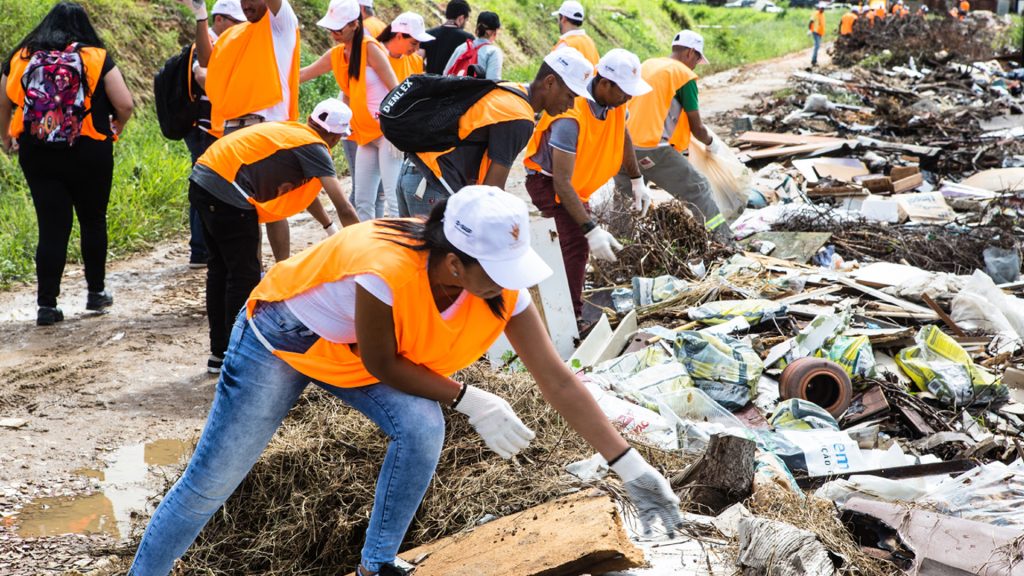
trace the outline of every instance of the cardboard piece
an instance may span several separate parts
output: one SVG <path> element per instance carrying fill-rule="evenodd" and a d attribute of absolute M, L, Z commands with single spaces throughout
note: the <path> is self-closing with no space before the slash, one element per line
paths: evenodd
<path fill-rule="evenodd" d="M 1024 168 L 1004 168 L 1002 169 L 993 169 L 980 172 L 960 182 L 961 185 L 973 187 L 993 192 L 1008 192 L 1024 190 Z"/>
<path fill-rule="evenodd" d="M 956 219 L 956 214 L 944 200 L 942 193 L 936 192 L 929 193 L 901 194 L 892 197 L 899 202 L 901 208 L 907 215 L 911 222 L 920 223 L 945 223 Z"/>
<path fill-rule="evenodd" d="M 858 159 L 850 158 L 819 158 L 813 160 L 813 167 L 815 171 L 820 178 L 830 178 L 844 182 L 853 182 L 855 177 L 870 174 L 870 172 L 866 165 Z"/>
<path fill-rule="evenodd" d="M 924 277 L 929 277 L 931 273 L 917 267 L 887 262 L 876 262 L 850 272 L 849 275 L 861 283 L 876 288 L 900 285 L 905 282 Z"/>
<path fill-rule="evenodd" d="M 892 223 L 898 223 L 902 221 L 907 217 L 906 213 L 902 211 L 897 201 L 890 198 L 873 195 L 870 195 L 862 202 L 860 210 L 862 216 L 869 220 Z"/>

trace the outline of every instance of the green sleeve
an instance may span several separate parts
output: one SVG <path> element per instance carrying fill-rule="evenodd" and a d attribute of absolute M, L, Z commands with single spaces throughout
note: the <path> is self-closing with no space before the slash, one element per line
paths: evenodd
<path fill-rule="evenodd" d="M 691 80 L 676 92 L 675 98 L 686 112 L 695 111 L 699 110 L 698 99 L 698 90 L 696 80 Z"/>

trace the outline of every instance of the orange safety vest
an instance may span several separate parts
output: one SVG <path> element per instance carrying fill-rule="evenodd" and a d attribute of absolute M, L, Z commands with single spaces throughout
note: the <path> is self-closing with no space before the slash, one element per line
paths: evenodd
<path fill-rule="evenodd" d="M 91 112 L 91 97 L 98 85 L 107 53 L 105 49 L 93 47 L 80 47 L 79 52 L 84 67 L 85 79 L 89 88 L 84 101 L 85 108 L 90 111 L 83 118 L 79 134 L 100 141 L 104 141 L 111 137 L 98 132 L 94 125 Z M 8 131 L 9 135 L 13 138 L 18 138 L 24 130 L 24 112 L 25 94 L 22 80 L 31 58 L 31 54 L 23 49 L 21 53 L 13 57 L 10 62 L 10 70 L 5 89 L 8 97 L 15 107 Z"/>
<path fill-rule="evenodd" d="M 465 139 L 474 131 L 485 126 L 516 120 L 525 120 L 534 121 L 535 114 L 528 101 L 518 95 L 505 90 L 494 89 L 469 108 L 459 121 L 459 139 Z M 439 152 L 422 152 L 417 154 L 420 159 L 432 172 L 438 179 L 442 179 L 442 172 L 437 159 L 455 149 L 453 148 Z M 478 172 L 478 180 L 482 181 L 490 162 L 485 155 Z M 505 83 L 522 91 L 526 93 L 526 86 L 521 84 Z"/>
<path fill-rule="evenodd" d="M 826 25 L 824 12 L 818 11 L 812 16 L 811 31 L 817 34 L 823 38 L 825 34 L 825 27 Z"/>
<path fill-rule="evenodd" d="M 368 64 L 367 53 L 369 44 L 374 44 L 386 53 L 384 46 L 374 38 L 364 35 L 362 44 L 360 61 L 362 65 L 358 79 L 351 79 L 348 74 L 349 58 L 345 56 L 345 45 L 341 44 L 335 46 L 331 52 L 331 63 L 336 81 L 349 100 L 349 106 L 353 114 L 350 125 L 352 134 L 349 138 L 361 145 L 365 145 L 382 136 L 379 120 L 368 111 L 367 101 L 366 80 Z"/>
<path fill-rule="evenodd" d="M 647 59 L 641 66 L 641 77 L 654 88 L 646 94 L 632 98 L 628 106 L 629 114 L 627 125 L 634 146 L 641 148 L 654 148 L 660 144 L 672 105 L 672 101 L 678 90 L 689 82 L 698 78 L 697 74 L 684 64 L 672 58 L 665 57 Z M 691 135 L 688 119 L 684 111 L 680 113 L 679 119 L 668 143 L 679 152 L 688 147 Z"/>
<path fill-rule="evenodd" d="M 540 171 L 541 167 L 532 160 L 541 145 L 543 135 L 557 119 L 567 118 L 576 120 L 579 126 L 574 168 L 571 181 L 574 190 L 582 202 L 587 202 L 592 194 L 618 173 L 622 163 L 626 126 L 626 106 L 621 106 L 608 110 L 606 118 L 602 120 L 593 115 L 588 99 L 577 97 L 573 108 L 559 116 L 553 117 L 547 114 L 543 114 L 527 147 L 525 165 L 532 170 Z"/>
<path fill-rule="evenodd" d="M 879 5 L 875 10 L 876 16 L 882 19 L 886 18 L 886 11 L 883 5 Z"/>
<path fill-rule="evenodd" d="M 247 317 L 251 318 L 258 301 L 274 302 L 286 300 L 317 286 L 361 274 L 374 274 L 386 281 L 393 295 L 392 313 L 398 355 L 444 376 L 449 376 L 477 361 L 504 330 L 518 297 L 518 291 L 503 290 L 505 316 L 500 319 L 493 315 L 485 300 L 468 293 L 450 320 L 443 319 L 432 297 L 427 269 L 428 253 L 400 246 L 387 239 L 392 232 L 378 228 L 378 223 L 369 221 L 346 227 L 340 232 L 293 257 L 273 266 L 250 295 L 247 304 Z M 366 369 L 351 345 L 331 342 L 321 338 L 305 354 L 276 350 L 274 354 L 300 373 L 320 382 L 343 388 L 364 386 L 378 382 Z"/>
<path fill-rule="evenodd" d="M 400 83 L 411 75 L 424 73 L 424 62 L 422 57 L 417 54 L 408 55 L 396 58 L 388 54 L 391 66 L 396 75 L 398 83 Z"/>
<path fill-rule="evenodd" d="M 587 34 L 578 34 L 563 35 L 555 45 L 552 50 L 557 49 L 559 46 L 564 45 L 571 47 L 577 50 L 589 61 L 590 61 L 595 67 L 600 59 L 600 55 L 593 39 Z"/>
<path fill-rule="evenodd" d="M 244 166 L 254 164 L 267 158 L 280 151 L 313 144 L 326 147 L 326 143 L 314 130 L 305 124 L 294 122 L 269 122 L 255 125 L 231 133 L 216 140 L 198 160 L 197 164 L 205 166 L 217 174 L 226 181 L 232 183 L 246 201 L 255 207 L 260 223 L 273 222 L 287 218 L 305 209 L 314 201 L 322 186 L 319 178 L 313 178 L 297 187 L 282 190 L 278 187 L 276 196 L 269 198 L 255 198 L 241 188 L 235 181 L 239 170 Z"/>
<path fill-rule="evenodd" d="M 211 104 L 211 133 L 219 137 L 223 133 L 224 121 L 244 116 L 274 106 L 282 100 L 283 94 L 273 43 L 273 36 L 269 15 L 265 14 L 257 23 L 244 22 L 231 27 L 219 36 L 210 58 L 205 89 Z M 289 105 L 288 120 L 298 120 L 299 75 L 300 59 L 300 37 L 296 30 L 296 46 L 293 52 L 288 79 L 289 91 Z"/>
<path fill-rule="evenodd" d="M 852 34 L 855 23 L 857 19 L 856 15 L 851 13 L 847 13 L 841 18 L 840 27 L 840 35 L 844 35 L 843 36 Z"/>
<path fill-rule="evenodd" d="M 388 25 L 376 16 L 372 16 L 364 19 L 363 20 L 364 35 L 369 35 L 376 39 L 387 26 Z"/>
<path fill-rule="evenodd" d="M 959 8 L 961 12 L 968 12 L 970 9 L 970 3 L 966 0 L 962 0 L 959 5 Z"/>

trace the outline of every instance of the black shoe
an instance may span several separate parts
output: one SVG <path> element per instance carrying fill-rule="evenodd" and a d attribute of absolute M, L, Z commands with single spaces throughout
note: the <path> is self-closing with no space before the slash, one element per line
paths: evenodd
<path fill-rule="evenodd" d="M 223 358 L 212 354 L 208 358 L 207 367 L 207 371 L 211 374 L 220 374 L 223 363 Z"/>
<path fill-rule="evenodd" d="M 112 305 L 113 303 L 113 296 L 107 291 L 105 290 L 101 292 L 88 292 L 87 299 L 86 309 L 92 311 L 100 311 Z"/>
<path fill-rule="evenodd" d="M 206 268 L 207 266 L 208 257 L 204 256 L 191 256 L 188 265 L 190 269 L 197 269 Z"/>
<path fill-rule="evenodd" d="M 378 576 L 407 576 L 413 574 L 415 567 L 405 562 L 400 559 L 396 558 L 396 563 L 394 564 L 389 563 L 381 565 L 380 571 L 378 572 Z"/>
<path fill-rule="evenodd" d="M 37 326 L 48 326 L 64 320 L 64 316 L 62 310 L 57 307 L 39 307 L 37 315 Z"/>

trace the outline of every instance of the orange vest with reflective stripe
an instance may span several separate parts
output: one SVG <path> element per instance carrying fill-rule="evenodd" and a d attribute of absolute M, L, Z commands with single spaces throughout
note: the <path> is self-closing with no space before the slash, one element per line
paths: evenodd
<path fill-rule="evenodd" d="M 362 66 L 358 79 L 350 78 L 348 74 L 349 58 L 345 56 L 345 46 L 340 44 L 335 46 L 331 52 L 331 63 L 336 81 L 349 100 L 349 106 L 353 114 L 350 124 L 352 135 L 348 138 L 363 146 L 382 136 L 382 132 L 377 118 L 370 114 L 367 104 L 366 78 L 368 65 L 367 54 L 368 44 L 374 44 L 386 53 L 386 50 L 381 43 L 371 36 L 364 36 L 361 46 L 361 57 L 360 61 Z"/>
<path fill-rule="evenodd" d="M 540 146 L 543 135 L 555 120 L 566 118 L 575 119 L 579 126 L 574 168 L 571 180 L 572 187 L 582 201 L 587 202 L 592 194 L 618 173 L 622 163 L 626 126 L 626 106 L 621 106 L 608 110 L 606 118 L 602 120 L 593 115 L 588 99 L 577 97 L 573 108 L 561 115 L 554 117 L 544 114 L 538 124 L 526 150 L 525 166 L 539 172 L 542 168 L 532 160 Z"/>
<path fill-rule="evenodd" d="M 314 178 L 297 187 L 280 190 L 275 198 L 255 199 L 239 187 L 235 180 L 242 166 L 254 164 L 269 157 L 279 151 L 312 144 L 326 147 L 326 143 L 314 130 L 304 124 L 296 122 L 269 122 L 251 126 L 231 133 L 216 140 L 196 162 L 207 167 L 233 185 L 256 210 L 260 223 L 282 220 L 304 210 L 314 201 L 322 186 L 319 178 Z"/>
<path fill-rule="evenodd" d="M 840 29 L 840 35 L 848 35 L 852 34 L 854 25 L 857 19 L 857 16 L 851 13 L 847 13 L 841 18 Z"/>
<path fill-rule="evenodd" d="M 595 66 L 601 58 L 595 43 L 592 38 L 585 34 L 573 34 L 568 36 L 562 36 L 552 49 L 556 49 L 561 45 L 566 45 L 577 50 L 589 61 Z"/>
<path fill-rule="evenodd" d="M 107 52 L 103 48 L 89 47 L 80 47 L 79 52 L 84 68 L 85 80 L 89 88 L 85 96 L 84 105 L 89 112 L 83 118 L 79 134 L 100 141 L 104 141 L 111 137 L 98 132 L 94 125 L 91 112 L 91 95 L 94 94 L 99 82 Z M 13 57 L 10 62 L 10 71 L 5 89 L 8 97 L 15 106 L 8 131 L 9 135 L 13 138 L 18 138 L 24 130 L 24 110 L 25 94 L 22 80 L 31 58 L 31 54 L 24 50 L 20 54 Z"/>
<path fill-rule="evenodd" d="M 376 16 L 372 16 L 363 19 L 364 34 L 375 38 L 381 34 L 387 26 L 387 24 Z"/>
<path fill-rule="evenodd" d="M 495 317 L 485 301 L 467 293 L 450 319 L 443 319 L 434 301 L 427 272 L 428 253 L 399 246 L 387 239 L 393 232 L 379 228 L 377 223 L 369 221 L 346 227 L 335 235 L 272 267 L 251 294 L 247 302 L 247 316 L 251 318 L 257 302 L 286 300 L 317 286 L 359 274 L 375 274 L 386 281 L 393 295 L 392 315 L 395 326 L 395 339 L 398 355 L 446 377 L 476 362 L 504 330 L 518 297 L 517 291 L 503 290 L 505 316 L 501 319 Z M 296 370 L 313 379 L 338 387 L 356 387 L 377 383 L 377 379 L 368 372 L 350 345 L 320 339 L 305 353 L 274 351 L 276 355 Z"/>
<path fill-rule="evenodd" d="M 508 121 L 521 120 L 534 121 L 535 113 L 527 100 L 518 95 L 502 89 L 494 89 L 469 108 L 459 121 L 459 139 L 465 139 L 474 131 L 482 127 Z M 438 179 L 442 178 L 441 170 L 436 159 L 450 152 L 455 148 L 439 152 L 423 152 L 417 154 L 420 159 L 434 174 Z M 481 164 L 478 180 L 482 180 L 486 173 L 489 162 L 486 157 Z M 521 92 L 526 92 L 526 85 L 511 83 L 503 83 L 518 88 Z"/>
<path fill-rule="evenodd" d="M 699 76 L 684 64 L 672 58 L 660 57 L 648 59 L 641 66 L 641 77 L 654 88 L 646 94 L 631 99 L 628 105 L 629 115 L 627 125 L 634 146 L 642 148 L 653 148 L 658 146 L 661 141 L 674 98 L 678 90 Z M 689 121 L 683 110 L 668 143 L 679 152 L 688 147 L 691 135 Z"/>
<path fill-rule="evenodd" d="M 400 83 L 411 75 L 424 73 L 424 62 L 422 57 L 417 54 L 408 55 L 398 58 L 392 57 L 389 52 L 389 61 L 399 83 Z"/>
<path fill-rule="evenodd" d="M 273 43 L 273 37 L 269 15 L 265 14 L 257 23 L 244 22 L 231 27 L 218 37 L 210 58 L 205 89 L 211 104 L 211 133 L 218 136 L 223 133 L 225 121 L 241 117 L 274 106 L 282 100 L 283 94 Z M 296 46 L 293 52 L 289 74 L 289 104 L 288 120 L 298 120 L 300 38 L 296 30 Z"/>

